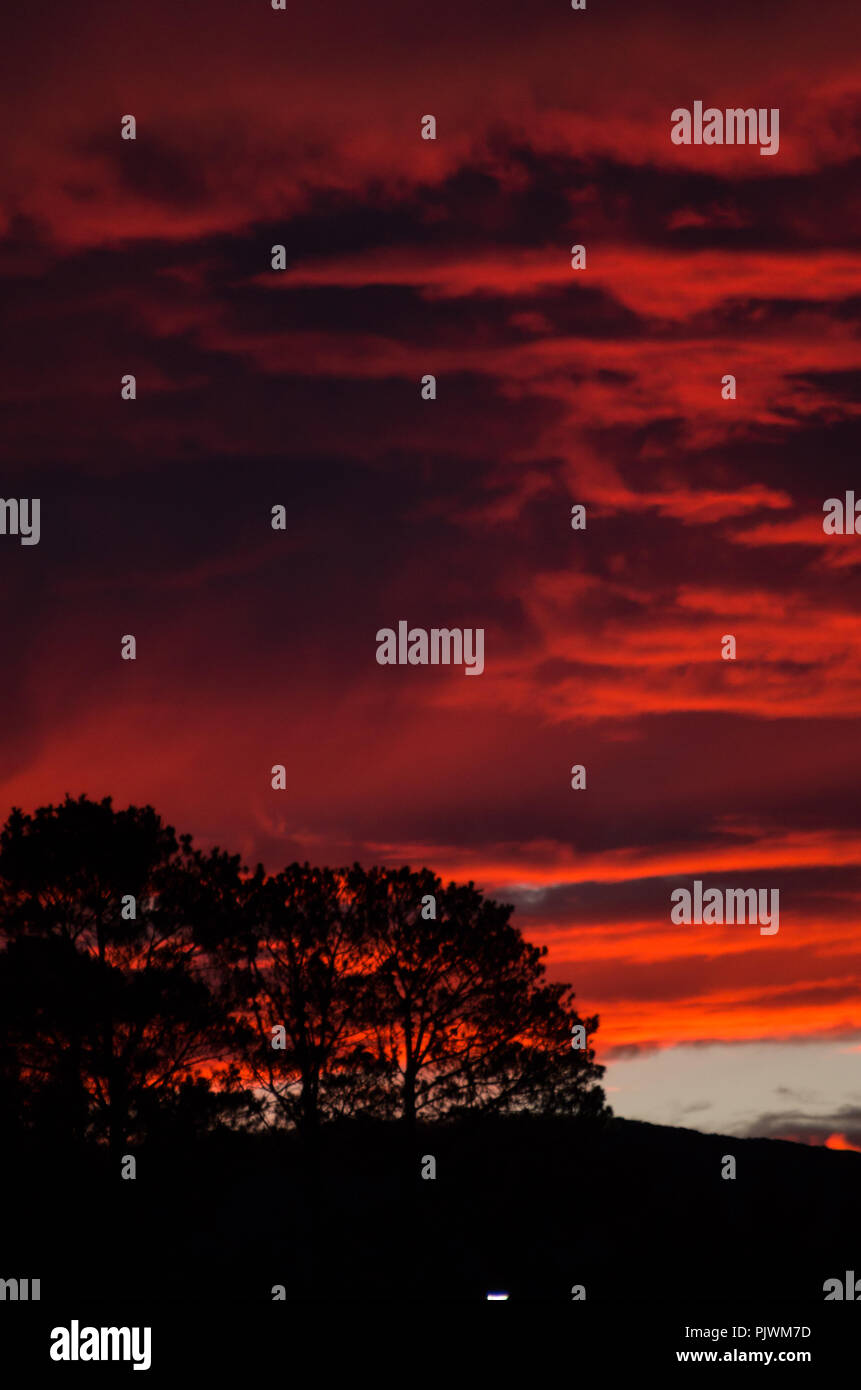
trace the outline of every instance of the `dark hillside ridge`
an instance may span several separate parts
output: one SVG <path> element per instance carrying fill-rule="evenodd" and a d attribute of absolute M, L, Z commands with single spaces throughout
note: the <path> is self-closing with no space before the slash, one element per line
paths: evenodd
<path fill-rule="evenodd" d="M 283 1285 L 289 1299 L 481 1299 L 497 1288 L 514 1298 L 571 1301 L 573 1286 L 585 1285 L 587 1301 L 778 1300 L 824 1301 L 823 1282 L 861 1268 L 861 1155 L 769 1139 L 741 1139 L 615 1118 L 599 1123 L 527 1115 L 502 1119 L 483 1117 L 420 1127 L 418 1152 L 405 1177 L 396 1127 L 355 1122 L 327 1128 L 319 1161 L 306 1163 L 296 1135 L 219 1134 L 182 1147 L 168 1143 L 137 1148 L 137 1179 L 123 1182 L 102 1151 L 4 1151 L 1 1170 L 5 1203 L 1 1277 L 40 1277 L 43 1299 L 149 1298 L 188 1301 L 271 1301 L 273 1285 Z M 420 1180 L 421 1155 L 436 1157 L 437 1179 Z M 736 1180 L 720 1177 L 724 1154 L 736 1158 Z"/>

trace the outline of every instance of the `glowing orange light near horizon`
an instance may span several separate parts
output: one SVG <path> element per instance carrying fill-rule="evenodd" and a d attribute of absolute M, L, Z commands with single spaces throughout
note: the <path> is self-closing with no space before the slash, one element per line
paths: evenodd
<path fill-rule="evenodd" d="M 849 1142 L 846 1136 L 841 1133 L 837 1132 L 828 1136 L 825 1142 L 825 1147 L 836 1150 L 847 1150 L 861 1153 L 861 1147 L 855 1145 Z"/>

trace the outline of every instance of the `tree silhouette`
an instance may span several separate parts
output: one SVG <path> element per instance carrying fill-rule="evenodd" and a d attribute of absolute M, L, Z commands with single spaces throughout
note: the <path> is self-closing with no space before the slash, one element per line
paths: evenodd
<path fill-rule="evenodd" d="M 245 966 L 236 978 L 244 1013 L 253 1026 L 244 1054 L 256 1085 L 269 1097 L 287 1122 L 295 1124 L 311 1143 L 324 1118 L 355 1114 L 361 1110 L 383 1113 L 388 1095 L 375 1072 L 373 1055 L 367 1048 L 360 1007 L 367 971 L 366 945 L 344 873 L 295 863 L 270 879 L 257 881 L 249 898 L 250 928 L 245 938 Z M 273 1029 L 281 1028 L 284 1035 L 273 1039 Z"/>
<path fill-rule="evenodd" d="M 16 1128 L 4 1126 L 8 1133 L 38 1132 L 44 1139 L 65 1136 L 77 1142 L 86 1138 L 90 1125 L 90 1099 L 85 1082 L 85 1058 L 97 1054 L 100 1044 L 96 1007 L 98 996 L 94 976 L 99 968 L 77 951 L 68 937 L 21 937 L 11 940 L 0 956 L 0 1090 L 3 1113 L 16 1116 Z"/>
<path fill-rule="evenodd" d="M 229 1038 L 226 1016 L 196 965 L 204 953 L 192 930 L 170 910 L 181 866 L 175 836 L 150 807 L 115 811 L 109 797 L 100 802 L 67 798 L 61 805 L 40 808 L 32 817 L 14 809 L 0 837 L 0 932 L 8 946 L 0 961 L 0 992 L 13 993 L 28 970 L 41 998 L 35 1012 L 38 1028 L 27 1035 L 14 1012 L 1 1021 L 7 1047 L 14 1042 L 23 1069 L 38 1089 L 52 1091 L 74 1069 L 76 1096 L 87 1095 L 89 1128 L 117 1150 L 142 1133 L 160 1106 L 186 1095 L 198 1109 L 203 1067 L 224 1057 Z M 122 898 L 134 897 L 134 917 L 121 912 Z M 65 990 L 53 987 L 59 967 L 66 971 Z"/>
<path fill-rule="evenodd" d="M 546 949 L 529 945 L 509 920 L 513 908 L 485 899 L 473 884 L 444 886 L 429 870 L 360 870 L 357 865 L 351 877 L 372 955 L 369 1023 L 373 1028 L 379 1060 L 397 1077 L 401 1118 L 408 1132 L 414 1133 L 417 1117 L 436 1118 L 447 1113 L 476 1108 L 500 1113 L 528 1107 L 545 1113 L 596 1114 L 603 1108 L 604 1094 L 595 1084 L 603 1073 L 590 1049 L 575 1053 L 570 1044 L 573 1025 L 584 1025 L 587 1037 L 597 1029 L 598 1017 L 581 1020 L 572 1007 L 573 994 L 569 987 L 544 983 Z M 421 917 L 420 906 L 427 894 L 435 898 L 436 918 Z"/>
<path fill-rule="evenodd" d="M 332 869 L 295 864 L 270 877 L 217 847 L 204 853 L 163 823 L 152 807 L 116 810 L 110 801 L 66 798 L 62 805 L 12 812 L 0 838 L 0 1101 L 34 1126 L 48 1113 L 70 1135 L 106 1138 L 114 1152 L 133 1139 L 168 1128 L 200 1131 L 217 1123 L 248 1127 L 260 1121 L 299 1129 L 312 1153 L 323 1122 L 338 1117 L 396 1118 L 409 1145 L 419 1119 L 435 1120 L 462 1112 L 597 1115 L 605 1109 L 599 1068 L 589 1042 L 599 1019 L 579 1019 L 570 987 L 546 981 L 545 949 L 528 944 L 511 921 L 512 908 L 487 898 L 471 883 L 446 885 L 428 869 Z M 583 1026 L 588 1046 L 571 1048 L 574 1026 Z"/>

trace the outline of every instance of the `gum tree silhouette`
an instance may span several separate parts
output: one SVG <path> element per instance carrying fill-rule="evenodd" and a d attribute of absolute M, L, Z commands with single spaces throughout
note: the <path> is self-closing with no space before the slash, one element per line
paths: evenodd
<path fill-rule="evenodd" d="M 96 968 L 66 937 L 21 937 L 11 940 L 0 957 L 0 1105 L 3 1114 L 16 1122 L 3 1124 L 7 1142 L 28 1133 L 38 1133 L 44 1141 L 53 1142 L 64 1136 L 75 1144 L 85 1140 L 90 1127 L 90 1098 L 85 1083 L 85 1057 L 98 1054 L 100 1043 L 97 1016 Z"/>
<path fill-rule="evenodd" d="M 0 1021 L 5 1045 L 16 1053 L 19 1078 L 27 1076 L 30 1091 L 65 1092 L 78 1110 L 85 1095 L 89 1133 L 106 1137 L 114 1154 L 169 1114 L 202 1117 L 210 1090 L 209 1069 L 226 1054 L 231 1036 L 226 1013 L 197 966 L 206 959 L 199 939 L 175 910 L 180 878 L 189 875 L 174 834 L 150 807 L 115 810 L 110 800 L 67 799 L 61 805 L 39 808 L 32 817 L 14 809 L 0 836 L 0 935 L 8 948 L 0 956 L 0 996 L 27 998 L 28 983 L 36 1006 L 28 1022 L 15 1008 Z M 135 919 L 122 917 L 122 898 L 135 897 Z"/>
<path fill-rule="evenodd" d="M 406 1162 L 413 1164 L 417 1123 L 470 1112 L 500 1115 L 518 1111 L 584 1116 L 607 1113 L 593 1049 L 572 1050 L 571 1027 L 581 1024 L 590 1039 L 599 1019 L 579 1019 L 570 987 L 545 981 L 544 950 L 528 944 L 510 920 L 512 909 L 485 897 L 473 884 L 445 886 L 429 869 L 331 869 L 295 864 L 270 877 L 217 847 L 205 854 L 164 824 L 152 807 L 116 810 L 110 801 L 66 798 L 62 805 L 12 813 L 0 837 L 0 1097 L 30 1124 L 50 1109 L 70 1133 L 106 1139 L 115 1154 L 130 1140 L 168 1128 L 197 1132 L 216 1125 L 251 1128 L 260 1123 L 297 1129 L 313 1168 L 324 1122 L 348 1116 L 398 1120 Z M 272 1047 L 275 1027 L 284 1028 L 284 1048 Z M 129 895 L 135 899 L 135 918 L 120 910 Z M 431 897 L 436 913 L 422 916 L 422 900 Z"/>
<path fill-rule="evenodd" d="M 598 1016 L 582 1020 L 574 1009 L 571 987 L 545 983 L 544 949 L 529 945 L 509 920 L 513 909 L 486 898 L 471 884 L 446 886 L 430 871 L 372 869 L 366 873 L 356 866 L 349 881 L 363 919 L 371 966 L 367 1021 L 373 1030 L 378 1063 L 395 1079 L 402 1125 L 412 1143 L 419 1117 L 431 1119 L 471 1110 L 500 1114 L 526 1109 L 544 1113 L 596 1115 L 604 1108 L 604 1094 L 596 1084 L 603 1074 L 590 1047 L 576 1053 L 571 1046 L 572 1026 L 583 1024 L 588 1039 L 598 1028 Z M 436 919 L 421 916 L 423 898 L 435 898 Z"/>
<path fill-rule="evenodd" d="M 265 1094 L 283 1121 L 298 1128 L 310 1148 L 314 1146 L 323 1120 L 364 1112 L 385 1113 L 388 1092 L 375 1072 L 373 1055 L 368 1049 L 361 1008 L 368 966 L 367 945 L 344 872 L 312 867 L 294 863 L 266 881 L 258 878 L 248 896 L 248 929 L 243 936 L 244 962 L 235 975 L 235 998 L 250 1026 L 243 1055 L 256 1087 Z M 283 1046 L 273 1046 L 273 1029 L 283 1028 Z"/>
<path fill-rule="evenodd" d="M 294 864 L 272 878 L 258 880 L 247 903 L 254 919 L 245 938 L 246 964 L 236 974 L 237 997 L 252 1024 L 242 1055 L 257 1088 L 269 1097 L 275 1110 L 312 1140 L 324 1119 L 347 1115 L 398 1116 L 411 1142 L 419 1120 L 472 1109 L 504 1114 L 519 1109 L 582 1115 L 599 1112 L 604 1104 L 593 1050 L 572 1051 L 571 1027 L 582 1023 L 589 1037 L 598 1027 L 598 1017 L 582 1020 L 574 1009 L 570 987 L 546 983 L 542 949 L 529 945 L 510 921 L 512 909 L 485 898 L 472 884 L 446 886 L 429 870 L 353 868 L 335 871 Z M 430 894 L 436 901 L 436 918 L 422 918 L 421 903 Z M 283 1026 L 285 1047 L 273 1048 L 273 1027 Z"/>

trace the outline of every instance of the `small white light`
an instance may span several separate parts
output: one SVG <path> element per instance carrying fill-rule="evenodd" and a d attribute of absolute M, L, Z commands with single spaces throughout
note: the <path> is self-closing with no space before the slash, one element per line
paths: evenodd
<path fill-rule="evenodd" d="M 501 1301 L 508 1300 L 509 1296 L 508 1293 L 502 1292 L 489 1292 L 486 1296 L 487 1301 Z"/>

